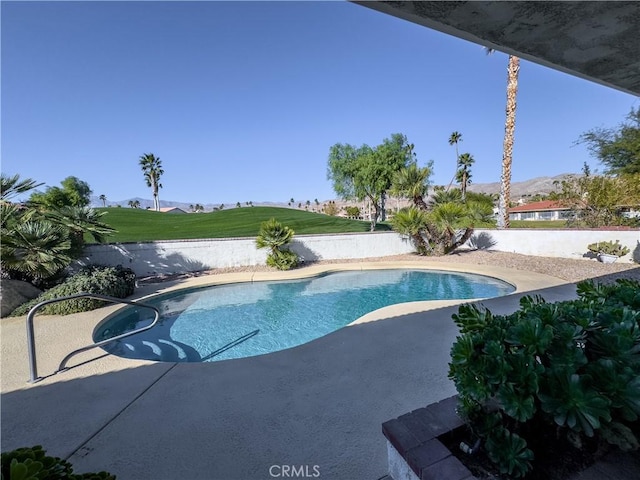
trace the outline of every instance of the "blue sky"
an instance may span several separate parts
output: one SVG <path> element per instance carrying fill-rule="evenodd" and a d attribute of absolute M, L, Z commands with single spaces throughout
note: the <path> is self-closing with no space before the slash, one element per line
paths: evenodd
<path fill-rule="evenodd" d="M 507 56 L 499 52 L 487 57 L 482 47 L 348 2 L 2 2 L 2 173 L 34 178 L 52 187 L 71 174 L 87 182 L 96 195 L 104 194 L 111 202 L 135 197 L 152 198 L 138 165 L 138 156 L 148 152 L 160 157 L 165 168 L 159 199 L 195 203 L 222 203 L 327 199 L 336 197 L 326 176 L 329 147 L 336 143 L 377 145 L 394 132 L 404 133 L 414 145 L 420 165 L 434 160 L 434 183 L 448 183 L 454 171 L 455 151 L 447 142 L 452 131 L 460 131 L 464 138 L 459 150 L 474 155 L 473 180 L 478 183 L 499 181 L 503 137 Z M 525 61 L 521 62 L 512 181 L 579 171 L 586 160 L 595 170 L 599 166 L 583 146 L 574 145 L 580 134 L 594 127 L 618 125 L 638 101 L 636 97 Z"/>

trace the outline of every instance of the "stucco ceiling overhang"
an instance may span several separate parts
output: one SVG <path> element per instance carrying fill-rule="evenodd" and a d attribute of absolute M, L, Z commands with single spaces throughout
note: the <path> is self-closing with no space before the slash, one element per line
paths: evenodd
<path fill-rule="evenodd" d="M 636 96 L 640 95 L 640 1 L 494 1 L 490 2 L 472 1 L 355 1 L 354 3 L 495 49 L 552 68 L 614 88 Z"/>

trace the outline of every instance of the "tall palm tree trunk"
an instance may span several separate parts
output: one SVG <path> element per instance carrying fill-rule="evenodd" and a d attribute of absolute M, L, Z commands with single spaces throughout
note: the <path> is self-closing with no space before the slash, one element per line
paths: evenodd
<path fill-rule="evenodd" d="M 509 212 L 511 172 L 515 125 L 515 121 L 519 66 L 519 58 L 510 54 L 508 68 L 507 97 L 506 113 L 505 132 L 503 147 L 502 169 L 500 187 L 500 192 L 498 208 L 499 211 L 498 216 L 497 228 L 502 229 L 509 228 Z"/>
<path fill-rule="evenodd" d="M 153 191 L 154 205 L 154 209 L 155 211 L 159 211 L 160 210 L 158 193 L 158 189 L 157 184 L 154 184 Z"/>
<path fill-rule="evenodd" d="M 459 163 L 459 160 L 460 156 L 458 152 L 458 143 L 456 140 L 455 144 L 456 158 L 456 169 Z M 455 179 L 457 174 L 457 169 L 455 174 L 454 172 L 454 174 L 446 190 L 447 191 L 449 191 Z"/>

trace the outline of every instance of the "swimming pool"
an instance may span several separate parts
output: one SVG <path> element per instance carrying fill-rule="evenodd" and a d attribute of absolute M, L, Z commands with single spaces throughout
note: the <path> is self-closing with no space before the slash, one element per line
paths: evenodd
<path fill-rule="evenodd" d="M 175 362 L 205 362 L 252 356 L 273 352 L 303 344 L 346 326 L 367 313 L 389 305 L 408 302 L 428 300 L 484 298 L 506 295 L 516 290 L 512 285 L 490 277 L 472 274 L 427 270 L 388 269 L 330 273 L 311 278 L 288 281 L 270 281 L 222 285 L 157 296 L 144 302 L 160 308 L 161 316 L 159 323 L 152 329 L 106 345 L 105 350 L 120 357 Z M 94 341 L 100 341 L 149 324 L 152 320 L 147 309 L 127 307 L 99 324 L 94 333 Z"/>

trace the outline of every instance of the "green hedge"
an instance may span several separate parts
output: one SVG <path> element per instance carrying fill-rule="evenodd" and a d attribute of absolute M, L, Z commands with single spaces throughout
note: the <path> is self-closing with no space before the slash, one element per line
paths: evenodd
<path fill-rule="evenodd" d="M 635 435 L 640 415 L 640 282 L 620 279 L 615 285 L 601 285 L 586 281 L 577 285 L 579 300 L 548 304 L 540 297 L 523 297 L 519 311 L 507 316 L 493 315 L 489 310 L 471 305 L 463 305 L 453 317 L 461 332 L 452 348 L 449 374 L 458 389 L 459 411 L 483 443 L 484 450 L 503 473 L 520 478 L 531 470 L 536 456 L 551 438 L 562 438 L 579 449 L 588 439 L 616 445 L 624 450 L 638 449 L 639 445 Z"/>
<path fill-rule="evenodd" d="M 101 294 L 121 298 L 127 297 L 134 293 L 136 277 L 131 269 L 119 267 L 99 266 L 95 265 L 86 267 L 70 277 L 62 283 L 46 291 L 36 298 L 22 305 L 12 312 L 11 316 L 17 316 L 26 315 L 33 306 L 40 302 L 83 292 Z M 107 303 L 97 300 L 84 298 L 65 301 L 48 305 L 39 310 L 40 314 L 61 315 L 89 311 L 103 306 Z"/>
<path fill-rule="evenodd" d="M 95 473 L 74 474 L 72 464 L 57 457 L 46 456 L 42 446 L 38 446 L 21 448 L 8 452 L 1 453 L 1 472 L 2 480 L 116 480 L 116 476 L 104 471 Z"/>

